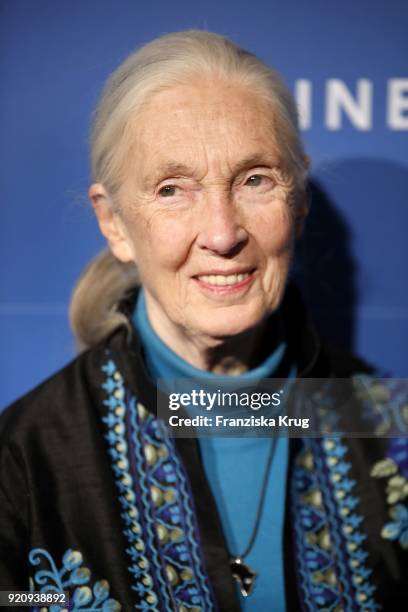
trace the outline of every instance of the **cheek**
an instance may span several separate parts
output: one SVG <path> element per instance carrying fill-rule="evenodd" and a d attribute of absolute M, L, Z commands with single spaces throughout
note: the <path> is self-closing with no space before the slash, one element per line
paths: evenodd
<path fill-rule="evenodd" d="M 136 263 L 141 267 L 155 269 L 157 273 L 168 271 L 174 272 L 187 260 L 192 242 L 192 236 L 191 223 L 181 215 L 171 211 L 155 211 L 152 215 L 140 217 L 133 233 L 132 240 L 134 247 Z"/>
<path fill-rule="evenodd" d="M 273 211 L 266 211 L 256 217 L 256 224 L 253 228 L 253 234 L 260 249 L 265 257 L 276 257 L 287 254 L 293 248 L 295 226 L 292 212 L 286 203 Z"/>
<path fill-rule="evenodd" d="M 263 273 L 261 277 L 261 284 L 264 298 L 266 301 L 268 308 L 275 309 L 278 305 L 283 295 L 289 270 L 293 252 L 294 240 L 294 220 L 292 212 L 287 206 L 278 213 L 272 217 L 267 215 L 263 218 L 263 222 L 259 224 L 258 245 L 261 251 L 261 256 L 263 260 Z"/>

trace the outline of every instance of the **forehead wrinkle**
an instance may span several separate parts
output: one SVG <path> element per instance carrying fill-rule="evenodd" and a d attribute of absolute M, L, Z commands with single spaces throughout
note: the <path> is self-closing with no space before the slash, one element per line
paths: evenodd
<path fill-rule="evenodd" d="M 226 166 L 229 174 L 235 174 L 255 166 L 278 166 L 281 161 L 276 141 L 276 134 L 273 124 L 273 117 L 262 108 L 259 116 L 254 118 L 255 109 L 248 105 L 241 109 L 225 105 L 211 104 L 209 108 L 191 108 L 187 107 L 167 108 L 171 115 L 177 116 L 179 120 L 176 126 L 171 122 L 163 125 L 162 121 L 152 120 L 134 124 L 135 138 L 145 150 L 145 154 L 140 150 L 141 171 L 139 175 L 142 186 L 150 190 L 162 179 L 174 177 L 192 177 L 201 180 L 210 172 L 210 167 L 218 170 L 214 174 L 224 175 Z M 239 152 L 249 152 L 238 160 Z M 170 155 L 163 155 L 165 148 Z M 260 105 L 258 99 L 255 107 Z M 154 152 L 150 149 L 153 143 Z"/>

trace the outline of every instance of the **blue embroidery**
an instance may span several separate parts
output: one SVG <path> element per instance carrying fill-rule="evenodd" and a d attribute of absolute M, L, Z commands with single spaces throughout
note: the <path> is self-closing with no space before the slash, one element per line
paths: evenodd
<path fill-rule="evenodd" d="M 363 543 L 366 537 L 359 529 L 363 519 L 355 510 L 358 505 L 358 499 L 352 494 L 355 484 L 348 476 L 351 465 L 344 459 L 347 455 L 347 448 L 344 441 L 338 436 L 321 440 L 302 440 L 303 448 L 296 461 L 292 482 L 293 513 L 296 538 L 296 555 L 304 598 L 305 607 L 310 610 L 364 609 L 373 611 L 380 609 L 373 597 L 375 588 L 369 580 L 371 572 L 365 565 L 368 554 L 363 548 Z"/>
<path fill-rule="evenodd" d="M 119 499 L 123 510 L 121 515 L 126 527 L 124 532 L 130 544 L 126 551 L 132 560 L 129 570 L 135 579 L 134 590 L 139 594 L 141 601 L 137 608 L 145 610 L 171 609 L 175 608 L 194 612 L 215 610 L 209 584 L 204 569 L 199 544 L 199 537 L 193 511 L 187 480 L 173 444 L 162 423 L 146 410 L 142 404 L 125 388 L 123 379 L 113 360 L 109 359 L 102 369 L 107 376 L 103 386 L 108 396 L 104 403 L 109 410 L 103 420 L 107 428 L 106 438 L 108 442 L 116 483 L 120 493 Z M 144 553 L 146 544 L 149 551 L 149 559 Z"/>
<path fill-rule="evenodd" d="M 348 477 L 351 466 L 346 460 L 348 449 L 345 441 L 337 436 L 320 441 L 305 440 L 294 470 L 292 482 L 292 494 L 296 541 L 296 554 L 306 606 L 309 610 L 323 609 L 334 610 L 338 606 L 353 609 L 375 610 L 380 609 L 373 596 L 375 589 L 370 580 L 371 571 L 365 564 L 368 555 L 364 548 L 365 535 L 360 529 L 363 519 L 356 511 L 360 500 L 353 494 L 355 482 Z M 352 379 L 355 395 L 360 404 L 362 418 L 367 421 L 375 434 L 381 436 L 394 431 L 408 432 L 407 386 L 405 381 L 358 375 Z M 391 437 L 388 441 L 387 456 L 372 467 L 371 476 L 375 478 L 386 478 L 385 496 L 389 509 L 390 520 L 381 531 L 382 537 L 399 542 L 403 548 L 408 548 L 408 507 L 401 502 L 408 496 L 408 445 L 406 437 L 401 438 Z M 316 405 L 316 412 L 324 426 L 326 410 Z M 328 430 L 337 430 L 329 422 Z M 324 399 L 320 397 L 318 404 Z"/>
<path fill-rule="evenodd" d="M 140 475 L 139 482 L 135 484 L 141 488 L 141 498 L 143 502 L 146 521 L 146 529 L 148 545 L 149 550 L 152 555 L 155 566 L 159 569 L 157 576 L 161 586 L 161 591 L 164 597 L 166 608 L 171 608 L 171 601 L 165 578 L 161 570 L 160 561 L 154 537 L 154 522 L 152 516 L 152 505 L 150 501 L 151 490 L 149 490 L 147 479 L 147 473 L 143 470 L 139 470 Z M 132 439 L 134 446 L 134 450 L 138 465 L 143 465 L 144 461 L 144 451 L 142 443 L 137 434 L 138 425 L 137 424 L 137 415 L 135 409 L 135 398 L 132 397 L 129 404 L 131 414 L 132 434 Z M 140 405 L 139 412 L 144 415 L 143 409 Z"/>
<path fill-rule="evenodd" d="M 372 425 L 374 433 L 379 436 L 390 435 L 406 435 L 408 432 L 408 412 L 406 408 L 408 393 L 408 387 L 406 381 L 403 379 L 381 378 L 363 374 L 354 376 L 353 381 L 356 395 L 360 402 L 363 417 Z M 408 468 L 408 461 L 405 466 Z M 408 459 L 407 454 L 404 458 Z"/>
<path fill-rule="evenodd" d="M 365 566 L 364 561 L 366 557 L 363 544 L 367 536 L 360 531 L 359 526 L 363 520 L 362 516 L 350 510 L 358 505 L 358 499 L 351 494 L 356 483 L 348 478 L 347 474 L 351 468 L 351 464 L 338 457 L 346 457 L 347 449 L 345 442 L 339 437 L 327 439 L 323 439 L 323 447 L 326 457 L 326 468 L 328 469 L 330 485 L 325 480 L 321 472 L 321 484 L 324 491 L 333 498 L 333 507 L 329 513 L 329 517 L 332 532 L 336 532 L 336 538 L 338 545 L 345 549 L 346 554 L 342 557 L 338 554 L 341 548 L 337 550 L 337 561 L 342 585 L 344 589 L 343 598 L 347 591 L 347 598 L 350 602 L 354 600 L 358 604 L 365 610 L 375 610 L 380 608 L 375 602 L 372 596 L 376 588 L 370 583 L 369 578 L 372 572 Z M 346 587 L 351 586 L 349 576 L 355 590 Z"/>
<path fill-rule="evenodd" d="M 381 533 L 384 538 L 392 540 L 398 540 L 403 549 L 408 549 L 408 508 L 401 504 L 397 504 L 396 506 L 390 509 L 389 513 L 393 521 L 386 524 L 383 528 Z"/>
<path fill-rule="evenodd" d="M 114 599 L 109 598 L 109 584 L 105 579 L 95 582 L 92 589 L 89 585 L 91 574 L 87 567 L 82 566 L 83 558 L 81 552 L 68 549 L 62 559 L 62 567 L 58 569 L 51 555 L 45 550 L 41 548 L 35 548 L 29 552 L 29 561 L 34 566 L 38 566 L 42 562 L 47 564 L 47 569 L 36 570 L 32 579 L 32 589 L 44 593 L 55 593 L 70 592 L 69 610 L 73 612 L 119 612 L 122 608 L 119 602 Z M 62 612 L 67 609 L 60 605 L 54 604 L 48 607 L 50 612 Z"/>
<path fill-rule="evenodd" d="M 108 399 L 103 402 L 109 409 L 108 415 L 102 418 L 109 430 L 105 437 L 109 444 L 109 452 L 113 461 L 112 466 L 115 476 L 116 485 L 119 490 L 119 500 L 123 509 L 121 515 L 126 527 L 124 531 L 130 545 L 126 550 L 132 561 L 128 569 L 137 581 L 135 587 L 141 598 L 140 610 L 157 610 L 157 597 L 152 587 L 154 583 L 148 558 L 144 555 L 145 545 L 142 536 L 142 527 L 139 521 L 139 511 L 136 504 L 136 498 L 133 488 L 133 480 L 129 470 L 129 462 L 126 456 L 128 447 L 125 437 L 125 418 L 126 408 L 123 402 L 124 392 L 123 378 L 116 370 L 115 364 L 111 360 L 101 368 L 109 377 L 102 386 L 109 394 Z M 140 589 L 143 584 L 143 593 Z"/>
<path fill-rule="evenodd" d="M 372 468 L 370 475 L 374 478 L 380 479 L 387 478 L 387 482 L 385 490 L 387 504 L 390 506 L 388 513 L 392 520 L 384 525 L 381 531 L 381 536 L 386 539 L 399 542 L 400 546 L 404 549 L 408 549 L 408 507 L 407 503 L 402 503 L 408 496 L 408 472 L 407 468 L 408 448 L 408 440 L 405 438 L 389 438 L 388 443 L 387 454 L 386 458 L 375 463 Z"/>

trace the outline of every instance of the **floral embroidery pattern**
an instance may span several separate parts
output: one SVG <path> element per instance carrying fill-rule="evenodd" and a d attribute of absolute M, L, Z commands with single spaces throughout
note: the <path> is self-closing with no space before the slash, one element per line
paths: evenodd
<path fill-rule="evenodd" d="M 355 482 L 347 476 L 352 465 L 345 460 L 347 455 L 347 445 L 337 436 L 320 440 L 303 440 L 303 450 L 298 456 L 293 474 L 292 489 L 293 511 L 296 535 L 296 556 L 300 573 L 305 605 L 310 610 L 329 610 L 336 611 L 356 609 L 373 611 L 380 609 L 373 597 L 375 589 L 369 579 L 371 571 L 365 564 L 368 555 L 363 546 L 366 537 L 360 529 L 363 518 L 356 511 L 359 501 L 353 493 Z"/>
<path fill-rule="evenodd" d="M 381 535 L 385 538 L 392 540 L 398 540 L 403 549 L 408 549 L 408 508 L 401 504 L 399 504 L 389 510 L 389 515 L 393 520 L 385 525 L 382 530 Z"/>
<path fill-rule="evenodd" d="M 58 569 L 51 555 L 45 550 L 41 548 L 35 548 L 29 552 L 29 561 L 34 566 L 46 563 L 47 569 L 38 569 L 31 580 L 32 588 L 41 593 L 55 593 L 70 592 L 69 610 L 73 612 L 119 612 L 122 608 L 119 602 L 109 597 L 109 583 L 105 580 L 100 580 L 94 583 L 92 589 L 89 584 L 92 572 L 86 567 L 82 566 L 83 558 L 81 552 L 68 549 L 62 559 L 62 567 Z M 51 612 L 68 612 L 68 609 L 57 604 L 45 608 Z"/>
<path fill-rule="evenodd" d="M 212 611 L 214 606 L 208 580 L 205 573 L 198 543 L 199 539 L 186 477 L 172 442 L 161 422 L 148 412 L 126 388 L 122 377 L 113 360 L 109 359 L 102 369 L 106 376 L 103 386 L 109 397 L 104 402 L 109 412 L 103 419 L 107 429 L 106 438 L 108 442 L 116 484 L 120 493 L 119 498 L 123 511 L 121 515 L 126 527 L 124 531 L 130 545 L 126 551 L 131 559 L 129 570 L 135 580 L 133 588 L 139 595 L 141 602 L 136 608 L 146 610 L 176 609 L 185 612 Z"/>
<path fill-rule="evenodd" d="M 352 379 L 355 391 L 355 396 L 360 402 L 362 413 L 367 420 L 372 424 L 374 433 L 378 436 L 389 435 L 392 433 L 395 435 L 404 435 L 408 433 L 408 389 L 405 379 L 379 378 L 364 374 L 357 375 Z"/>
<path fill-rule="evenodd" d="M 370 475 L 375 478 L 388 478 L 385 491 L 387 504 L 392 507 L 389 510 L 389 516 L 392 520 L 384 525 L 381 531 L 381 536 L 386 539 L 394 541 L 397 540 L 403 549 L 408 549 L 408 505 L 402 503 L 408 496 L 408 481 L 406 475 L 406 463 L 408 452 L 408 441 L 403 438 L 390 440 L 388 452 L 389 455 L 386 459 L 379 461 L 373 465 Z"/>
<path fill-rule="evenodd" d="M 364 547 L 366 536 L 361 529 L 363 518 L 357 511 L 359 500 L 353 493 L 356 483 L 348 476 L 352 465 L 347 461 L 348 445 L 339 435 L 318 440 L 303 440 L 303 451 L 298 457 L 293 476 L 292 487 L 293 510 L 296 533 L 296 554 L 306 607 L 311 610 L 320 609 L 338 611 L 346 609 L 375 610 L 380 609 L 374 597 L 375 588 L 370 579 L 371 570 L 366 563 L 368 554 Z M 397 431 L 404 433 L 408 431 L 407 385 L 405 381 L 358 376 L 352 382 L 356 399 L 360 402 L 361 416 L 377 436 Z M 370 477 L 386 479 L 384 491 L 389 510 L 390 521 L 385 524 L 381 532 L 383 538 L 399 542 L 403 549 L 408 549 L 408 506 L 403 504 L 408 496 L 408 439 L 404 437 L 389 437 L 387 456 L 373 466 Z"/>
<path fill-rule="evenodd" d="M 109 446 L 109 452 L 113 461 L 112 465 L 115 476 L 116 485 L 119 490 L 119 500 L 123 509 L 121 516 L 125 524 L 124 532 L 130 545 L 126 550 L 131 559 L 132 563 L 129 568 L 130 573 L 136 578 L 140 579 L 136 587 L 142 600 L 140 609 L 151 610 L 157 610 L 157 597 L 152 589 L 153 581 L 150 569 L 150 563 L 144 553 L 145 545 L 142 536 L 142 529 L 139 519 L 139 511 L 136 504 L 136 497 L 132 487 L 133 481 L 130 471 L 129 461 L 126 457 L 128 447 L 125 437 L 125 418 L 126 408 L 123 402 L 124 394 L 123 379 L 113 362 L 109 361 L 102 369 L 108 377 L 103 387 L 110 396 L 104 402 L 110 412 L 103 419 L 108 429 L 106 436 Z"/>

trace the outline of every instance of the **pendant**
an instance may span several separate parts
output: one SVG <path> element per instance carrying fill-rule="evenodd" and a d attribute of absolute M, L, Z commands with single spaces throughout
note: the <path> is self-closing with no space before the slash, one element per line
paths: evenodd
<path fill-rule="evenodd" d="M 245 597 L 249 596 L 252 592 L 255 584 L 255 580 L 258 574 L 252 570 L 248 565 L 244 563 L 242 557 L 236 557 L 230 560 L 230 565 L 233 576 L 238 583 L 241 593 Z"/>

